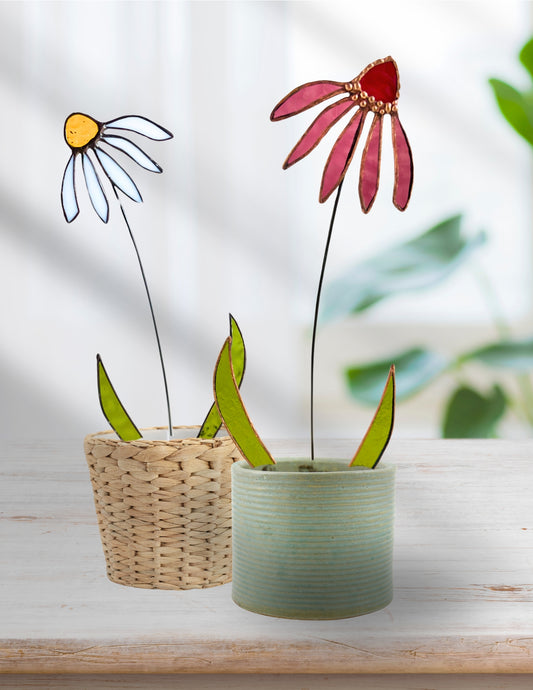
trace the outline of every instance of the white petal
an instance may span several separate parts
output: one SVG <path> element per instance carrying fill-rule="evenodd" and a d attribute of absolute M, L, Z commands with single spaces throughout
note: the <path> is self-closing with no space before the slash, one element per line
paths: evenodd
<path fill-rule="evenodd" d="M 109 213 L 109 206 L 101 184 L 93 164 L 86 153 L 82 153 L 82 160 L 83 170 L 87 188 L 92 205 L 95 210 L 104 223 L 108 223 Z"/>
<path fill-rule="evenodd" d="M 95 153 L 99 162 L 112 183 L 132 199 L 137 202 L 142 202 L 142 198 L 137 187 L 130 176 L 126 172 L 114 159 L 101 149 L 95 147 Z"/>
<path fill-rule="evenodd" d="M 171 133 L 150 120 L 141 116 L 136 116 L 132 115 L 119 118 L 105 123 L 106 128 L 126 129 L 137 133 L 154 140 L 165 140 L 174 137 Z"/>
<path fill-rule="evenodd" d="M 129 140 L 119 136 L 103 135 L 100 140 L 125 153 L 142 167 L 150 171 L 160 173 L 162 172 L 162 168 L 145 153 L 135 144 Z"/>
<path fill-rule="evenodd" d="M 65 218 L 69 223 L 75 219 L 79 213 L 79 209 L 76 197 L 75 186 L 75 171 L 74 164 L 76 155 L 72 154 L 65 169 L 62 183 L 61 198 L 62 206 Z"/>

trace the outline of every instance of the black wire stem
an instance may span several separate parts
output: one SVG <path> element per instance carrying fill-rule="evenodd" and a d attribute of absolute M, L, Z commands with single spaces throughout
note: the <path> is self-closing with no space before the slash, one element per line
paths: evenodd
<path fill-rule="evenodd" d="M 129 233 L 137 258 L 141 273 L 147 297 L 152 320 L 155 334 L 161 367 L 165 393 L 168 419 L 168 430 L 169 438 L 172 438 L 173 434 L 169 396 L 167 380 L 161 344 L 156 320 L 151 297 L 144 269 L 138 247 L 121 201 L 116 189 L 113 184 L 113 191 L 119 203 L 122 215 Z"/>
<path fill-rule="evenodd" d="M 310 382 L 310 416 L 311 450 L 311 460 L 314 460 L 314 367 L 315 355 L 316 337 L 321 293 L 332 234 L 340 195 L 344 180 L 339 184 L 333 207 L 325 249 L 322 264 L 317 292 L 315 307 L 312 336 L 311 353 Z"/>

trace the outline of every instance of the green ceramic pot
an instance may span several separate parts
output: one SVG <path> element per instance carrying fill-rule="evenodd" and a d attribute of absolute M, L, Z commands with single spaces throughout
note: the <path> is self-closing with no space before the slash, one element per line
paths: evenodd
<path fill-rule="evenodd" d="M 279 459 L 275 464 L 255 469 L 243 460 L 232 466 L 233 540 L 233 599 L 239 606 L 254 612 L 277 617 L 301 619 L 335 619 L 362 615 L 385 607 L 392 601 L 392 558 L 395 467 L 381 464 L 375 469 L 349 468 L 346 460 L 325 460 Z"/>

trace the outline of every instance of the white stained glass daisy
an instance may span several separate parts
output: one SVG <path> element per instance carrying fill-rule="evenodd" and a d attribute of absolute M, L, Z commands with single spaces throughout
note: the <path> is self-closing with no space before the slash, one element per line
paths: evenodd
<path fill-rule="evenodd" d="M 63 176 L 61 195 L 62 208 L 67 222 L 73 221 L 79 213 L 75 184 L 75 169 L 80 158 L 86 186 L 93 208 L 105 224 L 109 217 L 109 205 L 95 166 L 96 162 L 112 184 L 113 190 L 120 189 L 123 193 L 136 202 L 143 202 L 140 192 L 130 176 L 108 152 L 102 148 L 102 144 L 123 152 L 142 167 L 152 172 L 161 173 L 163 169 L 134 143 L 119 134 L 120 130 L 133 132 L 157 141 L 169 139 L 173 136 L 169 131 L 144 117 L 132 115 L 122 117 L 103 123 L 83 113 L 73 113 L 65 120 L 64 137 L 72 152 Z M 95 157 L 94 162 L 89 155 L 90 150 Z"/>

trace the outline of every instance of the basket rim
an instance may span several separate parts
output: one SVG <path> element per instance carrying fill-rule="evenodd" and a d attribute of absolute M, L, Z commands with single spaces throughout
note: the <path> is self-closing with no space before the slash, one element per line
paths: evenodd
<path fill-rule="evenodd" d="M 141 438 L 129 441 L 123 441 L 118 437 L 113 429 L 91 433 L 85 436 L 84 442 L 94 442 L 103 441 L 107 443 L 126 444 L 147 444 L 151 445 L 160 444 L 164 444 L 177 445 L 184 442 L 190 442 L 192 441 L 209 445 L 209 444 L 225 442 L 232 439 L 227 435 L 221 436 L 217 436 L 213 438 L 199 438 L 193 435 L 183 438 L 159 439 Z M 143 427 L 139 429 L 140 432 L 155 431 L 163 431 L 168 429 L 167 425 L 163 426 L 159 426 Z M 173 425 L 173 430 L 183 430 L 185 429 L 198 430 L 202 427 L 199 425 Z"/>

